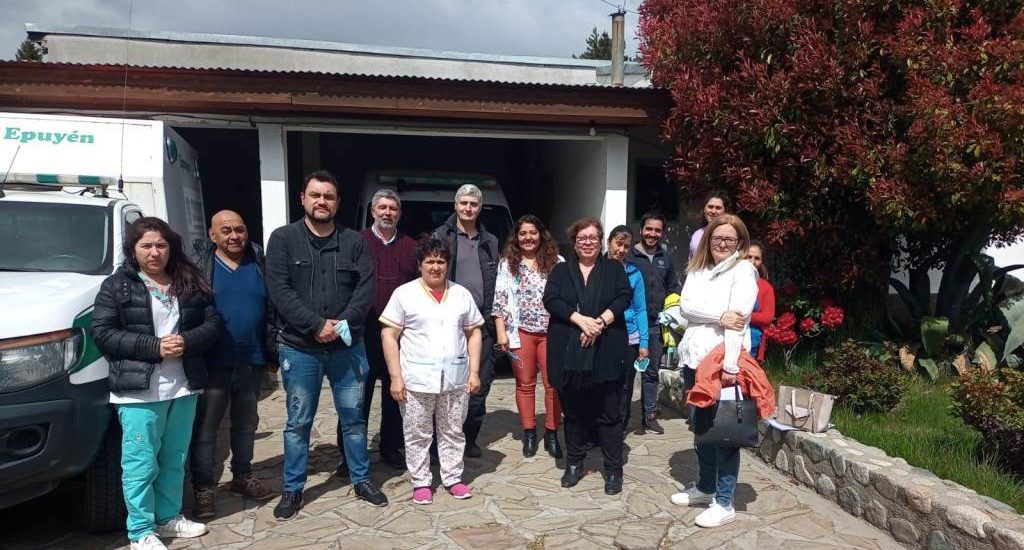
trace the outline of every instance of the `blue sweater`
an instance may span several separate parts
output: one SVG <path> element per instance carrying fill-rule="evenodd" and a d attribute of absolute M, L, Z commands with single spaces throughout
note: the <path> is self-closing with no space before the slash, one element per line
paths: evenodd
<path fill-rule="evenodd" d="M 633 293 L 630 305 L 625 311 L 624 316 L 631 343 L 638 335 L 640 348 L 649 348 L 649 335 L 647 319 L 647 311 L 644 281 L 640 271 L 633 263 L 625 262 L 625 270 Z"/>

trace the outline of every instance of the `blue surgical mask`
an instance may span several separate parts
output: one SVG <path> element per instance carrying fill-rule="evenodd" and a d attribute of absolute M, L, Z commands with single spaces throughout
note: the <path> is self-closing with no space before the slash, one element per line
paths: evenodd
<path fill-rule="evenodd" d="M 634 369 L 638 372 L 645 372 L 649 365 L 650 359 L 645 357 L 646 358 L 639 358 L 634 361 Z"/>
<path fill-rule="evenodd" d="M 335 331 L 346 346 L 352 346 L 352 336 L 350 328 L 347 320 L 342 320 L 335 325 Z"/>

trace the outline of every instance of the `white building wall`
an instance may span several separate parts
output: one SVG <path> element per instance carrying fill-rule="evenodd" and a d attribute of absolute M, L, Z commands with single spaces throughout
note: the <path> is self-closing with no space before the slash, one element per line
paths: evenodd
<path fill-rule="evenodd" d="M 601 218 L 607 233 L 616 226 L 628 224 L 628 187 L 630 167 L 629 156 L 629 137 L 614 134 L 606 137 L 604 142 L 605 180 L 605 198 Z"/>
<path fill-rule="evenodd" d="M 573 221 L 583 217 L 602 217 L 605 212 L 605 203 L 607 199 L 606 181 L 607 167 L 605 144 L 601 141 L 556 141 L 545 145 L 543 157 L 544 169 L 548 176 L 552 208 L 549 222 L 552 233 L 559 242 L 566 243 L 565 230 Z"/>
<path fill-rule="evenodd" d="M 1024 237 L 1009 245 L 1000 247 L 990 246 L 983 250 L 983 253 L 993 257 L 995 267 L 1004 267 L 1024 264 Z M 939 289 L 943 272 L 937 269 L 930 269 L 929 274 L 931 294 L 937 294 Z M 909 273 L 905 269 L 892 272 L 892 277 L 909 286 Z M 1017 270 L 1009 273 L 1019 279 L 1024 279 L 1024 270 Z M 895 295 L 895 290 L 890 286 L 889 293 Z"/>
<path fill-rule="evenodd" d="M 285 133 L 281 124 L 258 124 L 261 189 L 260 187 L 261 198 L 264 248 L 273 230 L 288 223 L 288 193 L 286 161 L 287 161 Z"/>

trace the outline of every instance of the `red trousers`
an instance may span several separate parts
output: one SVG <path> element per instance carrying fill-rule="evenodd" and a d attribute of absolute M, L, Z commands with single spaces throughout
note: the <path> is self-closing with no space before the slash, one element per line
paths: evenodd
<path fill-rule="evenodd" d="M 518 350 L 513 350 L 518 356 L 518 360 L 512 363 L 516 384 L 515 397 L 523 429 L 536 429 L 535 395 L 538 369 L 541 374 L 545 393 L 545 428 L 552 431 L 557 430 L 561 415 L 561 408 L 556 391 L 549 383 L 547 367 L 547 335 L 524 331 L 520 329 L 519 334 L 521 346 Z"/>

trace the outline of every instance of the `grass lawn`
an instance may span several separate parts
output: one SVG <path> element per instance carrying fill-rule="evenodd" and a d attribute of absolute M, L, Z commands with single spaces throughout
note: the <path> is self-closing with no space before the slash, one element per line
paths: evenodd
<path fill-rule="evenodd" d="M 890 455 L 903 458 L 911 465 L 932 471 L 941 478 L 948 479 L 1015 507 L 1019 512 L 1024 511 L 1024 479 L 1003 472 L 981 451 L 983 440 L 981 434 L 950 413 L 952 402 L 941 383 L 932 384 L 921 380 L 916 380 L 899 406 L 890 412 L 856 414 L 842 407 L 839 400 L 831 420 L 843 434 L 867 445 L 878 447 Z M 767 365 L 769 374 L 775 384 L 799 385 L 800 372 L 809 367 L 805 361 L 794 370 L 786 371 L 779 362 L 769 361 Z"/>

